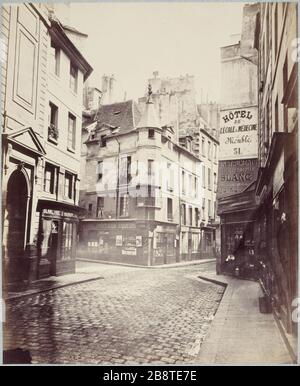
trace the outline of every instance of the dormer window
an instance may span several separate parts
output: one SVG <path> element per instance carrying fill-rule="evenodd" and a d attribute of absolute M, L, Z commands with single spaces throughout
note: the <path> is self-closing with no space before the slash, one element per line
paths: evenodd
<path fill-rule="evenodd" d="M 155 130 L 153 129 L 148 129 L 148 138 L 155 138 Z"/>
<path fill-rule="evenodd" d="M 106 135 L 101 135 L 100 140 L 100 147 L 106 147 Z"/>

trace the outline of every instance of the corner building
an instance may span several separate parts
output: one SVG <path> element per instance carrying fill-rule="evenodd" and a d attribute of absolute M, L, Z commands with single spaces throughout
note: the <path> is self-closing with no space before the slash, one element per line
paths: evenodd
<path fill-rule="evenodd" d="M 84 130 L 89 133 L 86 141 L 85 178 L 82 182 L 80 205 L 86 208 L 88 214 L 80 223 L 80 256 L 101 260 L 118 261 L 143 265 L 154 265 L 172 263 L 177 261 L 197 259 L 201 257 L 200 249 L 201 243 L 200 230 L 201 208 L 199 190 L 201 175 L 200 160 L 190 151 L 176 143 L 174 129 L 167 126 L 161 127 L 152 101 L 150 88 L 144 112 L 140 114 L 136 104 L 132 101 L 100 106 L 92 115 L 88 114 Z"/>

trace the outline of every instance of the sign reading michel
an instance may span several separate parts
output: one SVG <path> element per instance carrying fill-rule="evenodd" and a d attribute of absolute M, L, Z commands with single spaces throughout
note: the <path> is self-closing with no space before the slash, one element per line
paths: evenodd
<path fill-rule="evenodd" d="M 242 108 L 223 111 L 221 113 L 220 128 L 220 154 L 219 159 L 222 160 L 248 159 L 257 158 L 258 141 L 257 118 L 257 107 L 251 107 L 249 108 Z"/>

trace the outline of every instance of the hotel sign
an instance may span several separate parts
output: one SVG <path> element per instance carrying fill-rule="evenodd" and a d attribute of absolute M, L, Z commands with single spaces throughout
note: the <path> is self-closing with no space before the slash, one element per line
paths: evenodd
<path fill-rule="evenodd" d="M 251 108 L 227 110 L 221 112 L 220 129 L 220 149 L 219 160 L 229 160 L 244 159 L 257 158 L 258 154 L 257 108 L 252 106 Z"/>

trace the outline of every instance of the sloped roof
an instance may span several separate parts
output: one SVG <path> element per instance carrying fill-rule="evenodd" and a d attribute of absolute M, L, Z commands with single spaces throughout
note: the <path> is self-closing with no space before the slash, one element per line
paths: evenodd
<path fill-rule="evenodd" d="M 99 106 L 101 107 L 97 110 L 94 110 L 90 117 L 86 120 L 85 125 L 86 126 L 97 120 L 97 129 L 106 126 L 113 128 L 119 128 L 118 134 L 123 134 L 127 132 L 131 131 L 135 129 L 140 119 L 141 115 L 136 103 L 132 99 L 127 101 Z"/>

